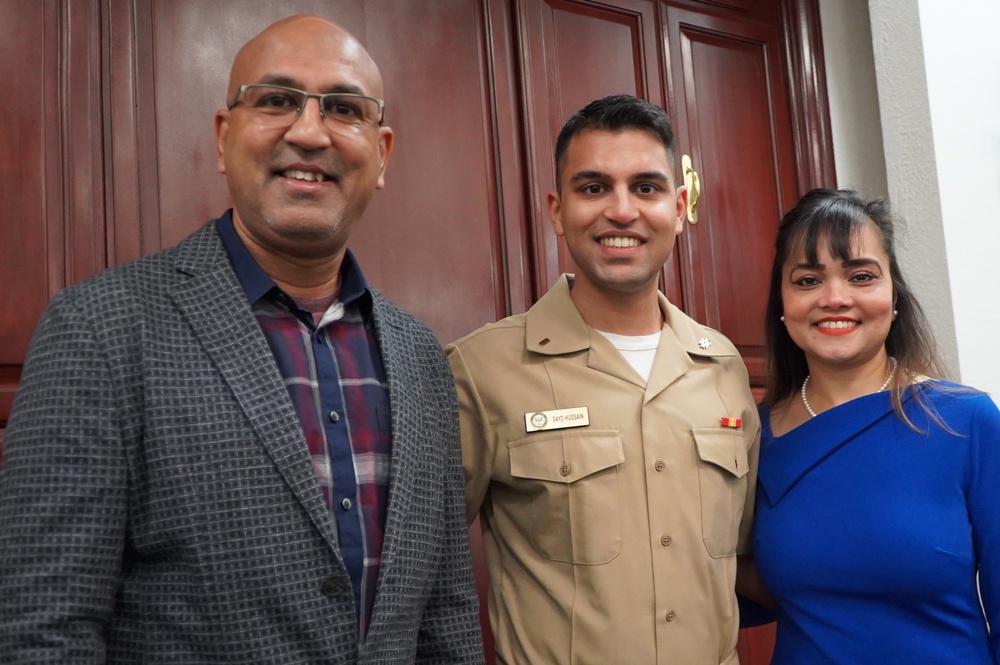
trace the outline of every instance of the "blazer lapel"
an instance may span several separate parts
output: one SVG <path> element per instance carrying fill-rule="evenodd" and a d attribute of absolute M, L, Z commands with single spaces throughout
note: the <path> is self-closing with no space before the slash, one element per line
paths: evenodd
<path fill-rule="evenodd" d="M 214 227 L 211 223 L 191 240 L 201 241 L 180 246 L 177 269 L 190 277 L 171 288 L 171 295 L 240 404 L 258 438 L 274 462 L 279 472 L 306 509 L 319 531 L 337 552 L 337 534 L 318 488 L 316 477 L 299 422 L 270 350 L 235 276 Z"/>
<path fill-rule="evenodd" d="M 392 525 L 402 525 L 412 518 L 409 513 L 413 508 L 411 497 L 404 494 L 410 489 L 401 479 L 416 477 L 414 467 L 420 446 L 412 439 L 414 435 L 430 435 L 423 429 L 419 405 L 412 397 L 413 389 L 407 386 L 418 386 L 422 380 L 413 361 L 416 352 L 409 337 L 404 332 L 399 322 L 388 310 L 380 294 L 373 290 L 373 317 L 375 334 L 383 364 L 390 397 L 392 440 L 389 499 L 381 556 L 380 579 L 384 578 L 393 568 L 400 547 L 399 536 L 401 529 Z M 405 543 L 410 548 L 413 543 Z"/>

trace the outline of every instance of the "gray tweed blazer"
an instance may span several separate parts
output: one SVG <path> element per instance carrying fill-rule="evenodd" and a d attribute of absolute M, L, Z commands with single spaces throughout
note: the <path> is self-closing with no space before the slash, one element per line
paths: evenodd
<path fill-rule="evenodd" d="M 450 370 L 437 340 L 424 325 L 374 292 L 374 324 L 389 383 L 393 433 L 391 490 L 378 592 L 368 638 L 359 646 L 353 600 L 334 525 L 323 503 L 298 420 L 268 347 L 236 279 L 212 221 L 174 248 L 107 271 L 54 297 L 35 332 L 9 424 L 0 475 L 0 663 L 480 663 L 484 660 L 466 530 L 456 402 Z"/>

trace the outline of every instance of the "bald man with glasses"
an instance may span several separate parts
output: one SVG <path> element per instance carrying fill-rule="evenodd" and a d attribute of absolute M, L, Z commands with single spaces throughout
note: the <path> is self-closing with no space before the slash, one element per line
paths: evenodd
<path fill-rule="evenodd" d="M 347 246 L 351 230 L 383 182 L 394 134 L 385 124 L 381 74 L 363 47 L 344 28 L 318 17 L 295 16 L 270 26 L 241 49 L 234 61 L 224 109 L 215 114 L 218 168 L 226 177 L 234 207 L 171 249 L 105 272 L 54 297 L 35 334 L 8 425 L 0 488 L 0 661 L 23 663 L 393 663 L 476 664 L 484 662 L 467 536 L 455 395 L 447 360 L 431 331 L 369 286 Z"/>

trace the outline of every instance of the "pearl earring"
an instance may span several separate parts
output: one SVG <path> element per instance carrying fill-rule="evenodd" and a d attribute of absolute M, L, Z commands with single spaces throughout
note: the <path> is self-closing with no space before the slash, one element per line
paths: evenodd
<path fill-rule="evenodd" d="M 785 316 L 783 315 L 780 316 L 780 321 L 783 322 L 785 321 Z"/>
<path fill-rule="evenodd" d="M 898 315 L 898 311 L 899 310 L 895 309 L 893 311 L 893 318 L 896 318 Z"/>

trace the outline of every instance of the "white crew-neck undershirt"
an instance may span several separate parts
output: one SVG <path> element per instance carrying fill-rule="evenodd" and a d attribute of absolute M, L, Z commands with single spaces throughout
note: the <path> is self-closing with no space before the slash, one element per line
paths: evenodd
<path fill-rule="evenodd" d="M 651 373 L 652 366 L 661 335 L 660 331 L 650 335 L 628 336 L 598 330 L 596 331 L 610 341 L 642 378 L 647 382 Z"/>

